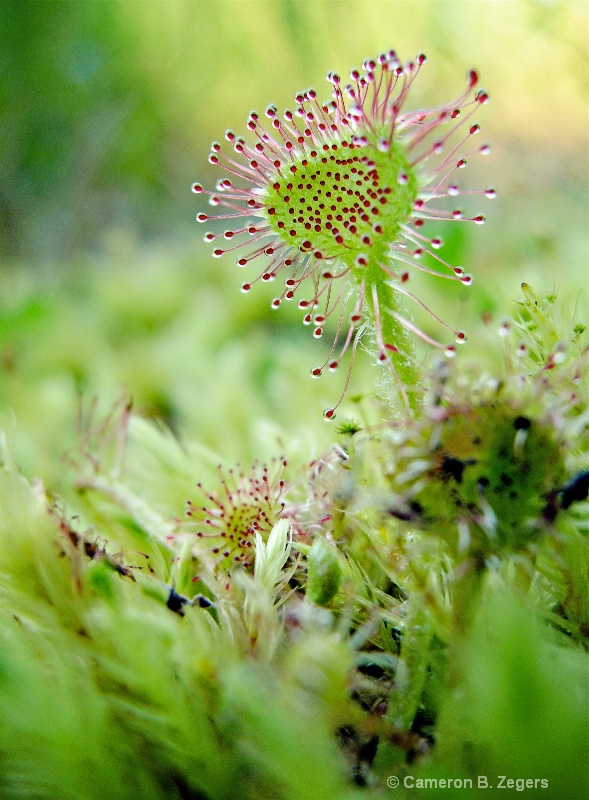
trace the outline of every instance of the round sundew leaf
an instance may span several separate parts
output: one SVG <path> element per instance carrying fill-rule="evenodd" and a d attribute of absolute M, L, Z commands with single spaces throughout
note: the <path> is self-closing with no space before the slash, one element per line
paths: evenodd
<path fill-rule="evenodd" d="M 364 146 L 343 139 L 326 150 L 315 151 L 295 159 L 285 177 L 279 174 L 270 182 L 264 204 L 269 223 L 279 237 L 303 253 L 310 253 L 314 258 L 336 259 L 341 266 L 365 276 L 368 264 L 389 263 L 388 249 L 397 239 L 400 227 L 408 221 L 417 196 L 417 179 L 410 167 L 401 144 L 394 141 L 386 152 L 382 152 L 370 141 Z M 379 280 L 385 279 L 385 273 L 380 269 Z"/>
<path fill-rule="evenodd" d="M 455 542 L 457 525 L 460 521 L 468 521 L 473 536 L 471 547 L 486 556 L 493 552 L 520 550 L 537 537 L 540 529 L 538 525 L 550 490 L 561 485 L 566 474 L 562 447 L 549 423 L 526 415 L 516 408 L 494 403 L 488 403 L 468 410 L 458 409 L 436 426 L 437 434 L 424 428 L 423 435 L 426 440 L 436 439 L 438 443 L 429 453 L 424 469 L 415 474 L 417 491 L 411 494 L 410 508 L 426 528 L 431 528 Z M 392 481 L 394 486 L 400 475 L 408 475 L 411 469 L 409 461 L 399 464 Z"/>
<path fill-rule="evenodd" d="M 417 337 L 453 358 L 455 347 L 421 329 L 412 320 L 411 310 L 404 311 L 406 301 L 417 304 L 458 341 L 464 339 L 417 296 L 401 288 L 413 271 L 422 271 L 470 286 L 472 278 L 437 254 L 443 243 L 437 233 L 430 239 L 425 227 L 428 220 L 483 223 L 484 215 L 468 216 L 461 209 L 452 214 L 443 202 L 463 192 L 453 180 L 454 172 L 467 166 L 461 151 L 469 136 L 479 134 L 479 124 L 471 116 L 488 98 L 485 92 L 473 93 L 479 77 L 471 70 L 464 91 L 444 104 L 415 111 L 404 110 L 410 90 L 426 58 L 422 54 L 403 66 L 393 50 L 363 62 L 362 70 L 351 70 L 351 83 L 342 85 L 338 76 L 329 72 L 327 80 L 333 87 L 331 100 L 321 104 L 314 89 L 295 94 L 296 107 L 280 115 L 276 106 L 268 106 L 264 118 L 252 111 L 246 123 L 253 142 L 227 135 L 238 158 L 224 152 L 218 143 L 213 143 L 210 161 L 229 173 L 208 196 L 211 203 L 224 208 L 215 218 L 229 220 L 224 236 L 231 241 L 231 247 L 214 249 L 213 256 L 236 252 L 236 264 L 245 268 L 259 258 L 271 258 L 242 288 L 243 292 L 271 276 L 285 283 L 283 292 L 270 303 L 277 310 L 284 300 L 296 299 L 300 308 L 307 310 L 302 321 L 308 326 L 319 308 L 324 319 L 338 319 L 337 330 L 327 361 L 312 372 L 316 376 L 348 354 L 349 368 L 340 399 L 323 415 L 332 420 L 346 393 L 357 347 L 365 333 L 371 338 L 374 361 L 386 368 L 378 393 L 388 403 L 398 396 L 407 410 L 416 410 L 424 398 L 414 349 Z M 315 326 L 312 334 L 318 339 L 330 328 Z M 460 127 L 468 122 L 467 135 L 457 141 Z M 433 266 L 416 261 L 422 255 L 435 262 Z M 233 229 L 234 221 L 240 217 L 244 227 Z M 200 222 L 210 218 L 200 214 Z M 487 144 L 478 151 L 488 152 Z"/>

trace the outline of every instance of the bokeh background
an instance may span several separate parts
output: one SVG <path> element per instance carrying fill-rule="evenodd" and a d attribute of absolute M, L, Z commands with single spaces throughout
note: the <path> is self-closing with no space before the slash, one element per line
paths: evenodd
<path fill-rule="evenodd" d="M 181 438 L 199 440 L 228 461 L 297 448 L 308 460 L 333 437 L 333 428 L 322 420 L 322 410 L 337 399 L 345 376 L 337 373 L 313 382 L 308 375 L 329 344 L 312 339 L 295 308 L 270 312 L 271 287 L 258 287 L 245 298 L 238 290 L 244 278 L 229 256 L 215 261 L 194 218 L 204 204 L 189 189 L 195 179 L 212 188 L 220 175 L 207 161 L 210 143 L 229 128 L 242 133 L 249 110 L 290 106 L 294 92 L 311 85 L 330 94 L 323 75 L 330 69 L 345 75 L 365 58 L 393 46 L 404 60 L 424 50 L 429 58 L 413 94 L 413 105 L 437 104 L 462 90 L 467 69 L 476 67 L 493 102 L 480 110 L 481 135 L 493 145 L 492 155 L 471 162 L 461 182 L 477 188 L 496 187 L 498 199 L 473 198 L 470 210 L 487 214 L 486 226 L 455 225 L 443 231 L 447 258 L 476 275 L 471 289 L 426 280 L 420 289 L 435 312 L 470 334 L 460 358 L 493 362 L 499 358 L 493 332 L 502 317 L 513 313 L 522 280 L 531 284 L 538 295 L 558 291 L 567 315 L 587 322 L 589 122 L 588 3 L 547 0 L 484 2 L 444 0 L 78 0 L 2 0 L 0 10 L 0 419 L 25 474 L 40 475 L 59 488 L 63 452 L 77 442 L 80 412 L 95 403 L 106 410 L 127 390 L 141 414 L 164 420 Z M 355 371 L 340 417 L 369 414 L 357 398 L 372 395 L 375 375 L 366 355 Z"/>

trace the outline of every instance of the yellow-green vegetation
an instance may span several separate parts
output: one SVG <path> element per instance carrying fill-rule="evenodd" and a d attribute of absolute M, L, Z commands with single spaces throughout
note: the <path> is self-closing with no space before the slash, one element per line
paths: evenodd
<path fill-rule="evenodd" d="M 511 366 L 495 378 L 437 365 L 427 375 L 429 404 L 421 419 L 392 419 L 363 429 L 359 423 L 342 424 L 339 439 L 303 471 L 300 459 L 217 470 L 211 451 L 134 414 L 123 400 L 105 416 L 88 419 L 78 447 L 68 452 L 63 491 L 20 476 L 11 445 L 4 440 L 0 478 L 0 601 L 2 609 L 1 709 L 2 795 L 52 797 L 232 797 L 238 784 L 241 797 L 357 798 L 379 794 L 388 777 L 426 782 L 452 776 L 467 783 L 483 774 L 540 780 L 572 797 L 583 796 L 586 733 L 589 547 L 586 536 L 588 427 L 581 336 L 560 327 L 557 364 L 541 333 L 558 329 L 555 301 L 531 301 L 529 288 L 502 348 Z M 535 357 L 517 355 L 526 340 L 537 345 Z M 508 491 L 518 491 L 517 503 L 508 504 Z"/>
<path fill-rule="evenodd" d="M 589 466 L 588 349 L 585 72 L 587 7 L 581 3 L 507 3 L 247 0 L 79 3 L 5 0 L 0 6 L 0 254 L 0 799 L 357 800 L 364 798 L 496 797 L 583 798 L 589 794 Z M 261 281 L 244 298 L 238 287 L 258 274 L 237 269 L 231 254 L 213 261 L 193 219 L 208 208 L 189 191 L 195 178 L 211 188 L 219 176 L 205 163 L 210 142 L 229 128 L 241 132 L 251 108 L 289 107 L 293 93 L 334 69 L 343 76 L 365 56 L 392 47 L 405 59 L 424 49 L 429 59 L 414 87 L 416 107 L 432 108 L 457 92 L 456 78 L 475 66 L 492 98 L 482 120 L 494 151 L 464 184 L 498 189 L 484 228 L 456 223 L 443 230 L 443 258 L 473 274 L 473 287 L 418 274 L 410 289 L 420 300 L 409 322 L 425 334 L 410 365 L 420 399 L 408 410 L 378 373 L 373 346 L 360 342 L 347 391 L 332 424 L 322 418 L 343 389 L 339 373 L 311 380 L 309 365 L 329 363 L 338 320 L 327 319 L 324 338 L 309 336 L 293 303 L 272 311 L 276 288 Z M 469 339 L 452 360 L 427 345 L 437 322 L 421 310 L 427 305 Z"/>

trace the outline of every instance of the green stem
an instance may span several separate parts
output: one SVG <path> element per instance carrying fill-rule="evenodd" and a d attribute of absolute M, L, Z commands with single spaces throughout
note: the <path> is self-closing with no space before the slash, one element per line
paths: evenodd
<path fill-rule="evenodd" d="M 448 686 L 451 692 L 456 690 L 462 681 L 462 676 L 464 660 L 464 647 L 478 609 L 481 590 L 485 569 L 484 563 L 480 558 L 471 557 L 457 566 L 454 572 L 452 587 L 452 628 L 448 672 Z"/>
<path fill-rule="evenodd" d="M 416 413 L 423 402 L 424 392 L 421 383 L 421 373 L 416 364 L 414 339 L 407 329 L 391 312 L 398 313 L 400 305 L 399 295 L 385 279 L 386 274 L 378 264 L 376 269 L 372 269 L 366 281 L 366 300 L 368 309 L 375 325 L 375 332 L 378 346 L 379 330 L 382 337 L 382 344 L 395 346 L 395 351 L 385 350 L 389 360 L 384 362 L 387 394 L 392 394 L 391 388 L 402 395 L 409 411 Z"/>
<path fill-rule="evenodd" d="M 433 636 L 433 630 L 428 610 L 424 607 L 423 597 L 418 592 L 410 598 L 407 614 L 404 621 L 400 659 L 400 663 L 395 678 L 395 686 L 389 698 L 387 718 L 395 728 L 406 730 L 410 729 L 420 704 L 427 676 L 430 644 Z"/>

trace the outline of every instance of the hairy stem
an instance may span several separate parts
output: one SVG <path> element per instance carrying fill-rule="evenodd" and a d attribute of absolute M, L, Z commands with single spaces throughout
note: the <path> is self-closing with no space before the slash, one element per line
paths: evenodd
<path fill-rule="evenodd" d="M 409 411 L 416 412 L 421 405 L 424 395 L 420 372 L 415 361 L 415 349 L 413 337 L 403 324 L 394 315 L 399 309 L 399 297 L 392 286 L 385 280 L 386 275 L 379 266 L 379 280 L 372 283 L 372 291 L 367 292 L 367 305 L 375 327 L 375 335 L 380 359 L 385 354 L 387 359 L 383 361 L 387 383 L 387 390 L 394 387 L 395 392 L 400 393 Z"/>

